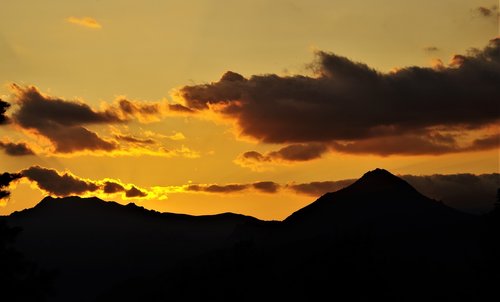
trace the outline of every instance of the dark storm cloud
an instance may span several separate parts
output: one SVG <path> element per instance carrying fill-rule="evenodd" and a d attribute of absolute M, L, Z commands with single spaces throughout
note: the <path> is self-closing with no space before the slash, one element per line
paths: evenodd
<path fill-rule="evenodd" d="M 10 195 L 10 191 L 4 188 L 8 188 L 10 184 L 18 179 L 22 178 L 22 175 L 18 173 L 9 173 L 5 172 L 1 174 L 0 175 L 0 200 L 8 198 Z"/>
<path fill-rule="evenodd" d="M 268 193 L 276 193 L 281 187 L 280 185 L 274 182 L 270 181 L 263 181 L 261 182 L 257 182 L 252 184 L 253 188 L 261 192 Z"/>
<path fill-rule="evenodd" d="M 0 125 L 7 123 L 8 119 L 6 115 L 5 114 L 7 110 L 10 106 L 10 104 L 0 99 Z"/>
<path fill-rule="evenodd" d="M 500 39 L 494 39 L 482 50 L 472 50 L 466 55 L 455 56 L 450 65 L 438 69 L 419 67 L 403 68 L 391 73 L 381 73 L 365 65 L 331 53 L 318 52 L 315 65 L 316 77 L 302 76 L 255 75 L 247 79 L 235 72 L 228 72 L 217 82 L 203 85 L 185 86 L 179 91 L 188 108 L 199 111 L 211 108 L 224 116 L 236 120 L 242 134 L 266 143 L 297 144 L 327 142 L 340 149 L 344 146 L 359 149 L 347 144 L 360 142 L 374 153 L 435 154 L 460 151 L 461 143 L 437 141 L 437 137 L 451 128 L 462 132 L 477 131 L 499 121 L 498 108 L 500 73 Z M 427 145 L 412 153 L 403 147 L 398 150 L 377 150 L 371 139 L 386 138 L 390 141 L 428 141 Z M 255 158 L 267 157 L 261 154 L 254 153 L 246 155 Z"/>
<path fill-rule="evenodd" d="M 79 178 L 68 173 L 60 174 L 55 170 L 44 168 L 37 166 L 33 166 L 20 172 L 22 175 L 31 181 L 35 182 L 39 188 L 53 195 L 60 196 L 65 196 L 77 194 L 84 194 L 90 192 L 94 192 L 98 190 L 99 186 L 93 182 Z"/>
<path fill-rule="evenodd" d="M 35 155 L 34 151 L 25 143 L 16 143 L 0 141 L 0 149 L 3 149 L 6 154 L 12 156 L 22 156 Z"/>
<path fill-rule="evenodd" d="M 142 139 L 136 138 L 132 136 L 124 135 L 115 135 L 115 138 L 120 140 L 135 144 L 143 145 L 144 144 L 150 145 L 151 144 L 155 144 L 155 141 L 151 139 Z"/>

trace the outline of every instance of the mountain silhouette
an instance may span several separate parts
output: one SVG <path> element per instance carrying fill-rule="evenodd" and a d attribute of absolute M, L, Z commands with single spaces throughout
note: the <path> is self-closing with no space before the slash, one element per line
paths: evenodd
<path fill-rule="evenodd" d="M 372 232 L 377 232 L 383 235 L 392 235 L 399 232 L 406 232 L 417 229 L 433 229 L 449 226 L 454 224 L 473 219 L 473 215 L 465 214 L 421 194 L 404 180 L 383 169 L 376 169 L 365 174 L 353 184 L 335 192 L 327 193 L 311 204 L 297 211 L 284 220 L 284 224 L 295 228 L 296 233 L 302 233 L 306 236 L 311 234 L 336 232 L 340 229 L 370 228 Z"/>
<path fill-rule="evenodd" d="M 180 259 L 197 255 L 223 246 L 238 225 L 261 222 L 253 217 L 228 213 L 205 216 L 193 216 L 180 214 L 162 213 L 145 209 L 132 203 L 124 206 L 114 202 L 106 202 L 97 198 L 86 198 L 74 197 L 58 198 L 46 197 L 33 208 L 11 214 L 8 218 L 9 225 L 20 226 L 23 230 L 18 239 L 18 247 L 44 267 L 58 269 L 60 277 L 55 285 L 59 291 L 54 301 L 92 301 L 95 297 L 96 293 L 113 283 L 137 276 L 152 274 Z M 75 292 L 80 293 L 73 298 Z"/>
<path fill-rule="evenodd" d="M 164 213 L 148 210 L 133 204 L 123 205 L 94 198 L 45 198 L 34 208 L 11 214 L 6 220 L 10 225 L 24 228 L 18 240 L 18 248 L 45 267 L 59 270 L 59 277 L 55 285 L 57 294 L 51 301 L 251 301 L 259 299 L 297 299 L 316 301 L 327 299 L 346 301 L 365 301 L 369 299 L 381 299 L 388 301 L 488 301 L 498 276 L 495 238 L 498 232 L 486 227 L 482 217 L 462 213 L 424 196 L 403 180 L 381 168 L 367 173 L 353 184 L 336 192 L 328 193 L 309 205 L 297 211 L 281 222 L 261 221 L 252 217 L 228 213 L 204 216 Z"/>

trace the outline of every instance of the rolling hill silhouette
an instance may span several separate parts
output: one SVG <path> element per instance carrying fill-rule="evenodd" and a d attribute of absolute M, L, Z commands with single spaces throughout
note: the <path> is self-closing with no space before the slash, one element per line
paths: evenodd
<path fill-rule="evenodd" d="M 333 193 L 328 193 L 291 215 L 282 222 L 265 222 L 251 217 L 229 213 L 209 216 L 194 216 L 155 212 L 130 204 L 125 206 L 95 198 L 46 198 L 33 208 L 7 216 L 8 224 L 24 228 L 18 243 L 19 249 L 45 267 L 58 269 L 60 277 L 55 285 L 57 294 L 52 301 L 216 301 L 244 301 L 278 299 L 301 299 L 312 301 L 337 298 L 343 301 L 365 301 L 369 299 L 381 299 L 393 301 L 487 301 L 492 292 L 492 281 L 497 279 L 495 249 L 490 239 L 498 234 L 486 232 L 482 217 L 462 213 L 422 195 L 404 181 L 384 170 L 377 169 L 367 173 L 352 185 Z"/>
<path fill-rule="evenodd" d="M 58 295 L 55 299 L 62 301 L 90 301 L 95 298 L 96 293 L 112 284 L 132 277 L 156 273 L 162 268 L 183 258 L 197 255 L 212 249 L 222 247 L 238 225 L 249 223 L 264 223 L 252 217 L 228 213 L 209 216 L 192 216 L 179 214 L 161 213 L 144 209 L 131 203 L 125 206 L 112 202 L 106 202 L 97 198 L 84 198 L 76 197 L 58 198 L 46 197 L 33 208 L 11 214 L 8 220 L 9 224 L 24 228 L 18 239 L 18 247 L 45 267 L 59 270 L 60 277 L 56 284 Z"/>

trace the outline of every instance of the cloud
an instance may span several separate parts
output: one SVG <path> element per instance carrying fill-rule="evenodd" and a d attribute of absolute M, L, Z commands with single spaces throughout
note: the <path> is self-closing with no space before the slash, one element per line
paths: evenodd
<path fill-rule="evenodd" d="M 168 106 L 169 110 L 175 112 L 191 114 L 195 112 L 195 111 L 191 109 L 180 104 L 169 104 Z"/>
<path fill-rule="evenodd" d="M 212 193 L 229 193 L 240 192 L 249 188 L 249 184 L 233 184 L 221 185 L 217 185 L 213 184 L 215 185 L 190 185 L 187 187 L 187 191 L 205 192 Z"/>
<path fill-rule="evenodd" d="M 4 189 L 9 187 L 11 183 L 21 178 L 22 176 L 21 174 L 15 173 L 9 173 L 5 172 L 1 174 L 0 175 L 0 200 L 6 199 L 11 196 L 10 195 L 10 191 L 8 189 Z"/>
<path fill-rule="evenodd" d="M 438 47 L 434 46 L 426 46 L 428 47 L 424 47 L 423 50 L 426 52 L 431 53 L 438 52 L 440 49 Z"/>
<path fill-rule="evenodd" d="M 145 197 L 147 196 L 147 192 L 143 191 L 139 189 L 134 186 L 133 186 L 128 190 L 126 192 L 126 197 L 131 198 L 138 197 L 140 198 Z"/>
<path fill-rule="evenodd" d="M 183 192 L 189 191 L 194 192 L 217 193 L 227 194 L 234 193 L 239 193 L 247 191 L 254 189 L 259 192 L 268 193 L 275 193 L 279 190 L 281 186 L 275 182 L 267 181 L 262 181 L 249 184 L 227 184 L 223 185 L 215 184 L 194 184 L 185 186 Z"/>
<path fill-rule="evenodd" d="M 261 142 L 279 144 L 328 144 L 331 149 L 346 152 L 368 151 L 373 154 L 441 154 L 473 150 L 473 140 L 493 125 L 499 125 L 498 103 L 500 92 L 496 87 L 500 80 L 500 39 L 494 39 L 482 50 L 472 50 L 465 55 L 455 55 L 450 65 L 439 68 L 413 67 L 401 68 L 391 73 L 381 73 L 366 65 L 332 53 L 317 52 L 314 65 L 315 76 L 281 76 L 273 74 L 252 76 L 248 79 L 234 72 L 226 72 L 219 81 L 208 84 L 181 87 L 178 93 L 184 100 L 185 106 L 197 112 L 210 111 L 235 121 L 241 135 L 254 138 Z M 258 160 L 267 159 L 267 155 L 252 153 L 244 155 Z M 382 144 L 375 144 L 378 139 L 387 141 L 393 145 L 390 149 Z M 411 142 L 407 149 L 403 146 L 395 147 L 398 142 Z M 422 141 L 427 143 L 414 151 L 408 150 L 413 146 L 418 146 Z M 454 138 L 447 141 L 439 138 L 446 136 Z"/>
<path fill-rule="evenodd" d="M 167 136 L 166 137 L 171 140 L 176 141 L 185 140 L 186 138 L 183 133 L 179 132 L 175 132 L 173 135 Z"/>
<path fill-rule="evenodd" d="M 281 187 L 280 185 L 274 182 L 270 181 L 263 181 L 261 182 L 257 182 L 252 184 L 253 188 L 261 192 L 268 193 L 276 193 Z"/>
<path fill-rule="evenodd" d="M 5 141 L 0 141 L 0 149 L 3 149 L 6 154 L 12 156 L 24 156 L 35 155 L 34 151 L 25 143 L 21 142 L 22 143 L 16 143 Z"/>
<path fill-rule="evenodd" d="M 101 112 L 95 111 L 86 104 L 79 102 L 72 102 L 57 98 L 53 98 L 43 95 L 33 86 L 23 88 L 14 84 L 12 87 L 16 95 L 16 102 L 19 106 L 19 109 L 13 113 L 13 118 L 16 124 L 25 129 L 30 130 L 48 139 L 54 146 L 56 152 L 64 153 L 68 153 L 85 150 L 99 150 L 110 151 L 119 148 L 115 142 L 106 140 L 84 127 L 84 125 L 96 124 L 117 123 L 123 121 L 115 114 L 108 111 Z"/>
<path fill-rule="evenodd" d="M 144 198 L 149 196 L 149 191 L 131 184 L 124 184 L 117 180 L 106 179 L 102 180 L 94 180 L 82 178 L 68 172 L 61 173 L 55 170 L 37 166 L 33 166 L 23 170 L 18 174 L 34 183 L 42 190 L 51 195 L 59 196 L 80 195 L 107 195 L 123 193 L 122 197 L 129 198 Z"/>
<path fill-rule="evenodd" d="M 120 184 L 112 181 L 105 181 L 103 186 L 102 189 L 104 193 L 108 194 L 112 194 L 126 191 L 126 190 L 123 185 Z"/>
<path fill-rule="evenodd" d="M 34 86 L 23 87 L 13 84 L 12 89 L 14 93 L 17 110 L 11 115 L 14 123 L 24 129 L 48 139 L 53 146 L 56 153 L 72 153 L 84 151 L 99 151 L 103 152 L 124 151 L 116 140 L 101 137 L 95 132 L 89 130 L 88 126 L 95 125 L 102 125 L 125 124 L 134 120 L 145 123 L 159 120 L 169 114 L 167 102 L 148 102 L 134 101 L 120 98 L 111 104 L 105 104 L 102 110 L 96 110 L 81 101 L 72 101 L 44 95 Z M 155 142 L 150 139 L 139 139 L 121 134 L 114 139 L 140 145 L 151 145 Z M 183 153 L 176 149 L 176 154 Z M 181 139 L 177 135 L 175 139 Z"/>
<path fill-rule="evenodd" d="M 255 170 L 258 170 L 262 168 L 267 164 L 277 164 L 308 161 L 319 158 L 329 151 L 329 145 L 324 143 L 310 143 L 308 144 L 294 144 L 286 146 L 276 151 L 273 151 L 262 154 L 256 151 L 249 151 L 239 155 L 235 161 L 235 163 L 241 166 L 251 168 Z"/>
<path fill-rule="evenodd" d="M 492 17 L 496 17 L 497 15 L 497 11 L 498 7 L 497 6 L 493 6 L 489 8 L 482 6 L 480 6 L 475 9 L 476 10 L 474 11 L 482 17 L 487 17 L 485 18 Z"/>
<path fill-rule="evenodd" d="M 434 133 L 430 132 L 419 135 L 411 134 L 395 136 L 388 136 L 366 139 L 350 142 L 331 142 L 288 145 L 276 151 L 273 151 L 263 154 L 256 151 L 249 151 L 242 154 L 237 157 L 234 162 L 240 166 L 252 169 L 256 171 L 263 171 L 268 166 L 276 164 L 283 164 L 308 161 L 320 158 L 331 151 L 350 154 L 372 154 L 381 156 L 400 155 L 419 155 L 424 154 L 437 155 L 463 152 L 480 151 L 500 148 L 500 135 L 496 134 L 483 136 L 473 140 L 467 145 L 459 145 L 457 141 L 458 134 L 442 134 L 438 132 Z"/>
<path fill-rule="evenodd" d="M 143 123 L 156 122 L 167 116 L 185 116 L 193 113 L 192 110 L 180 104 L 171 104 L 166 100 L 159 101 L 155 102 L 151 101 L 144 101 L 130 100 L 120 96 L 113 104 L 107 106 L 106 112 L 111 113 L 124 121 L 137 120 Z"/>
<path fill-rule="evenodd" d="M 314 143 L 309 144 L 296 144 L 287 146 L 282 148 L 277 151 L 270 152 L 265 156 L 273 160 L 296 161 L 306 161 L 318 158 L 322 156 L 329 148 L 324 144 Z"/>
<path fill-rule="evenodd" d="M 500 174 L 496 173 L 484 174 L 479 175 L 469 174 L 458 174 L 442 175 L 438 174 L 434 175 L 424 176 L 405 175 L 401 177 L 415 187 L 418 191 L 427 196 L 442 201 L 446 204 L 453 207 L 470 212 L 483 213 L 492 209 L 496 198 L 497 191 L 500 187 Z"/>
<path fill-rule="evenodd" d="M 8 122 L 8 118 L 5 114 L 7 110 L 10 106 L 10 104 L 0 99 L 0 125 L 6 124 Z"/>
<path fill-rule="evenodd" d="M 57 196 L 80 195 L 90 192 L 94 192 L 100 189 L 98 185 L 90 180 L 81 179 L 69 173 L 59 174 L 56 170 L 48 169 L 37 166 L 33 166 L 20 172 L 23 176 L 37 184 L 39 188 L 49 193 Z"/>
<path fill-rule="evenodd" d="M 118 99 L 116 108 L 110 107 L 108 110 L 115 113 L 116 115 L 120 116 L 122 120 L 129 120 L 136 119 L 142 122 L 158 121 L 164 114 L 164 110 L 161 103 L 147 102 L 133 101 L 125 99 Z"/>
<path fill-rule="evenodd" d="M 334 192 L 343 188 L 355 182 L 357 179 L 345 179 L 347 180 L 331 181 L 316 181 L 307 183 L 293 184 L 288 185 L 288 188 L 297 193 L 317 197 L 329 192 Z"/>
<path fill-rule="evenodd" d="M 103 27 L 102 26 L 98 21 L 93 18 L 89 17 L 82 17 L 80 18 L 71 16 L 71 17 L 66 18 L 65 20 L 69 23 L 85 27 L 95 29 L 100 29 Z"/>
<path fill-rule="evenodd" d="M 136 138 L 132 136 L 126 135 L 115 135 L 115 138 L 120 140 L 134 144 L 143 145 L 149 145 L 157 143 L 154 140 L 150 139 L 142 139 Z"/>
<path fill-rule="evenodd" d="M 500 148 L 500 134 L 496 134 L 492 135 L 486 136 L 482 138 L 475 139 L 469 147 L 469 150 L 473 150 L 476 151 Z"/>
<path fill-rule="evenodd" d="M 339 152 L 353 154 L 374 154 L 382 156 L 396 155 L 415 155 L 426 154 L 437 155 L 462 152 L 479 151 L 500 148 L 500 135 L 493 135 L 480 138 L 474 140 L 467 145 L 459 145 L 455 136 L 451 135 L 444 135 L 437 133 L 428 133 L 420 136 L 416 135 L 391 136 L 361 140 L 350 143 L 340 143 L 332 142 L 331 148 Z"/>

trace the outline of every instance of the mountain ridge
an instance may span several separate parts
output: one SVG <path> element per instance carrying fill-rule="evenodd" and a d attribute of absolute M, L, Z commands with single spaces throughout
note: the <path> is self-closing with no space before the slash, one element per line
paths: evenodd
<path fill-rule="evenodd" d="M 148 209 L 131 202 L 127 204 L 122 204 L 115 201 L 104 200 L 97 197 L 86 197 L 74 196 L 58 197 L 46 196 L 38 203 L 34 207 L 21 210 L 22 211 L 16 211 L 5 217 L 15 217 L 21 215 L 25 215 L 42 210 L 46 210 L 49 208 L 66 207 L 79 206 L 90 207 L 92 206 L 99 210 L 105 210 L 102 208 L 113 209 L 128 210 L 132 213 L 141 213 L 154 216 L 163 217 L 190 218 L 194 218 L 207 219 L 221 217 L 235 217 L 252 219 L 258 221 L 264 221 L 257 218 L 247 215 L 237 213 L 227 212 L 204 215 L 193 215 L 181 213 L 163 212 L 157 211 L 153 209 Z"/>
<path fill-rule="evenodd" d="M 250 301 L 271 290 L 275 298 L 280 298 L 280 292 L 289 288 L 289 284 L 305 284 L 298 296 L 307 300 L 307 293 L 315 291 L 319 300 L 329 286 L 326 280 L 335 271 L 334 280 L 349 290 L 357 282 L 372 282 L 363 275 L 378 272 L 381 284 L 399 281 L 384 273 L 387 268 L 380 264 L 390 259 L 392 275 L 405 274 L 403 268 L 420 271 L 433 268 L 437 263 L 442 271 L 427 282 L 431 286 L 444 277 L 456 277 L 448 270 L 458 265 L 465 265 L 464 272 L 474 271 L 481 261 L 478 241 L 475 237 L 477 219 L 446 206 L 421 194 L 405 181 L 382 168 L 367 172 L 351 186 L 324 195 L 281 221 L 263 221 L 253 217 L 231 213 L 196 216 L 172 213 L 162 213 L 130 203 L 126 205 L 104 201 L 96 197 L 87 198 L 75 197 L 56 198 L 46 197 L 33 208 L 13 213 L 6 217 L 9 224 L 24 228 L 18 243 L 21 250 L 44 267 L 60 269 L 61 275 L 56 286 L 59 293 L 52 301 L 90 301 L 101 298 L 100 302 L 118 299 L 122 301 L 151 300 L 198 301 L 203 298 L 203 291 L 183 298 L 192 282 L 214 297 L 218 296 L 217 288 L 226 284 L 230 294 L 222 301 L 233 301 L 236 293 L 249 290 L 237 282 L 241 279 L 250 284 L 257 282 L 261 287 L 243 301 Z M 78 297 L 73 296 L 75 292 L 82 292 L 82 283 L 88 288 Z M 418 265 L 405 263 L 405 258 L 414 259 Z M 110 290 L 109 280 L 118 287 Z M 277 288 L 270 286 L 274 282 L 281 282 Z M 367 266 L 367 271 L 353 265 Z"/>

